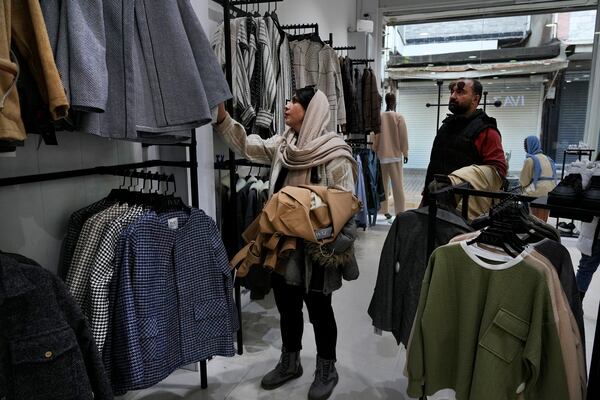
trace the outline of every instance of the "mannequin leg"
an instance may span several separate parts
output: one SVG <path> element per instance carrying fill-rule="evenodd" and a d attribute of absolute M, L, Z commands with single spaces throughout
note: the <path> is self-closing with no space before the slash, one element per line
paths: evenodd
<path fill-rule="evenodd" d="M 390 164 L 386 164 L 391 181 L 393 195 L 394 201 L 395 215 L 401 212 L 405 212 L 405 198 L 403 186 L 403 166 L 401 162 L 397 162 Z"/>
<path fill-rule="evenodd" d="M 390 186 L 390 164 L 381 164 L 382 177 L 384 188 L 386 200 L 380 203 L 380 214 L 389 214 L 389 208 Z"/>

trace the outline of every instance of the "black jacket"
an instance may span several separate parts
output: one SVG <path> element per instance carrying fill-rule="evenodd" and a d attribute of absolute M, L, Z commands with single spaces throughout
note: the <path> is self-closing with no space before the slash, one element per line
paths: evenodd
<path fill-rule="evenodd" d="M 481 132 L 491 127 L 497 130 L 496 120 L 488 116 L 482 110 L 478 110 L 468 117 L 453 115 L 447 117 L 438 131 L 433 144 L 425 182 L 424 194 L 427 198 L 429 183 L 434 180 L 434 175 L 438 174 L 443 175 L 448 175 L 461 168 L 474 164 L 479 165 L 483 164 L 483 159 L 475 145 L 475 141 Z"/>
<path fill-rule="evenodd" d="M 25 257 L 0 253 L 0 399 L 13 400 L 64 400 L 113 399 L 113 395 L 94 341 L 88 326 L 80 309 L 60 279 Z"/>
<path fill-rule="evenodd" d="M 372 319 L 374 327 L 385 331 L 392 332 L 398 343 L 402 342 L 406 347 L 416 313 L 423 278 L 427 265 L 428 207 L 412 210 L 398 214 L 388 233 L 381 254 L 375 290 L 368 309 L 368 313 Z M 472 231 L 471 227 L 458 215 L 442 209 L 438 209 L 436 216 L 435 248 L 448 243 L 450 239 L 460 234 Z"/>

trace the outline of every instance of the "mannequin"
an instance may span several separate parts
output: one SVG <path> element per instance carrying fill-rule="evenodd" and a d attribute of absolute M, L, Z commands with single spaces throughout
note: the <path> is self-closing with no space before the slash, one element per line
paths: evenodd
<path fill-rule="evenodd" d="M 390 191 L 389 187 L 391 182 L 394 204 L 394 213 L 395 215 L 405 210 L 405 199 L 403 187 L 403 164 L 408 163 L 408 137 L 406 125 L 404 118 L 395 111 L 396 107 L 396 96 L 392 93 L 385 94 L 386 111 L 381 114 L 381 132 L 377 133 L 374 138 L 373 147 L 380 161 L 386 197 L 386 201 L 381 203 L 380 212 L 384 213 L 387 219 L 392 219 L 387 199 L 389 199 Z"/>

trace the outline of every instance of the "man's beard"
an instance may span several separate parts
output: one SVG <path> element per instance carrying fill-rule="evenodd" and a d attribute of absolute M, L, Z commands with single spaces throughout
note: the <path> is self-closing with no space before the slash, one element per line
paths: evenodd
<path fill-rule="evenodd" d="M 462 115 L 467 113 L 469 109 L 469 107 L 465 105 L 461 105 L 457 102 L 450 102 L 448 107 L 449 111 L 453 113 L 455 115 Z"/>

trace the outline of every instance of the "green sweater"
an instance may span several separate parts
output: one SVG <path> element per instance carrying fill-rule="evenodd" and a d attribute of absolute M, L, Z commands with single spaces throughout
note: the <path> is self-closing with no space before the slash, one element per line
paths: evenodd
<path fill-rule="evenodd" d="M 556 323 L 554 319 L 550 294 L 545 277 L 540 272 L 529 266 L 520 257 L 503 265 L 487 265 L 468 252 L 466 244 L 456 243 L 438 248 L 432 255 L 423 281 L 418 308 L 407 356 L 408 396 L 415 397 L 433 394 L 442 389 L 455 389 L 457 400 L 501 400 L 516 399 L 517 388 L 525 382 L 524 398 L 528 400 L 567 400 L 568 396 L 564 367 Z"/>

